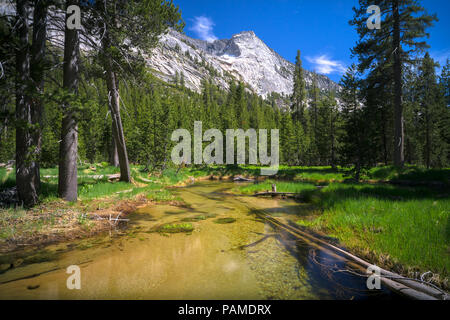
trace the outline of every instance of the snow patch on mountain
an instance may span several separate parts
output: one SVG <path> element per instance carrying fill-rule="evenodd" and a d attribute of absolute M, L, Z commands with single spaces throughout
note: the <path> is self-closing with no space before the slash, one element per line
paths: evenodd
<path fill-rule="evenodd" d="M 256 36 L 253 31 L 245 31 L 234 35 L 229 39 L 216 40 L 211 42 L 191 38 L 174 30 L 170 31 L 161 37 L 159 44 L 151 53 L 147 59 L 148 66 L 155 71 L 155 75 L 167 82 L 174 81 L 176 74 L 183 75 L 186 86 L 195 91 L 200 91 L 202 80 L 209 79 L 222 88 L 227 89 L 232 79 L 240 80 L 247 84 L 251 90 L 264 97 L 274 92 L 284 95 L 292 95 L 293 87 L 293 74 L 296 66 L 283 58 Z M 340 86 L 324 75 L 318 75 L 318 87 L 323 91 L 327 90 L 338 91 Z M 305 70 L 305 79 L 307 87 L 312 85 L 313 73 Z"/>

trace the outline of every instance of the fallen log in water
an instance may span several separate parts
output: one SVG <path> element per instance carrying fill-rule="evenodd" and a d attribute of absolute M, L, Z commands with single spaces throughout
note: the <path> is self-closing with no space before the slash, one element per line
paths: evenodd
<path fill-rule="evenodd" d="M 238 176 L 234 178 L 233 181 L 238 182 L 240 181 L 245 182 L 253 182 L 254 180 L 255 179 L 251 179 L 240 176 Z"/>
<path fill-rule="evenodd" d="M 262 197 L 264 196 L 279 197 L 283 198 L 290 197 L 298 199 L 300 199 L 303 197 L 300 193 L 284 192 L 272 192 L 266 191 L 268 192 L 261 192 L 253 194 L 252 196 L 257 197 L 261 196 Z"/>
<path fill-rule="evenodd" d="M 259 216 L 296 237 L 301 239 L 309 244 L 320 247 L 321 246 L 330 249 L 335 253 L 344 257 L 354 262 L 361 267 L 366 269 L 367 277 L 374 275 L 373 270 L 369 272 L 369 268 L 375 267 L 381 272 L 378 276 L 385 285 L 392 290 L 413 299 L 422 300 L 449 300 L 449 296 L 448 293 L 432 284 L 425 281 L 416 279 L 407 278 L 400 275 L 381 268 L 377 267 L 345 250 L 302 230 L 283 223 L 274 218 L 264 214 L 258 213 Z"/>

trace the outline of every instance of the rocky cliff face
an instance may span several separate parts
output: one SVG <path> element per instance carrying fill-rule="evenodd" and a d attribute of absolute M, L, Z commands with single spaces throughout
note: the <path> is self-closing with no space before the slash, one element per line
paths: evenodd
<path fill-rule="evenodd" d="M 221 87 L 226 89 L 231 78 L 245 82 L 254 92 L 264 97 L 273 92 L 286 95 L 291 95 L 293 88 L 293 73 L 296 66 L 283 58 L 268 46 L 251 31 L 245 31 L 235 35 L 231 39 L 217 40 L 213 42 L 209 42 L 191 38 L 172 30 L 161 37 L 159 45 L 148 58 L 148 65 L 155 71 L 155 75 L 166 81 L 174 81 L 177 74 L 184 79 L 185 85 L 191 89 L 197 91 L 201 90 L 201 83 L 203 79 L 210 79 Z M 321 90 L 330 90 L 337 91 L 340 86 L 324 75 L 318 75 L 318 85 Z M 305 78 L 307 86 L 311 86 L 313 73 L 305 70 Z"/>

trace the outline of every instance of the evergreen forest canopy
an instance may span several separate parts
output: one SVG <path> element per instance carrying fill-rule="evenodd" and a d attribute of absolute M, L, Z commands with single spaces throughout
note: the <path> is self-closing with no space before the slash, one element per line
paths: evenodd
<path fill-rule="evenodd" d="M 89 3 L 72 0 L 16 0 L 16 14 L 1 17 L 1 52 L 4 75 L 0 80 L 0 162 L 16 159 L 16 178 L 19 196 L 28 207 L 38 202 L 40 179 L 39 168 L 59 166 L 59 195 L 66 200 L 77 200 L 77 165 L 83 162 L 107 162 L 120 167 L 121 181 L 131 181 L 129 163 L 143 164 L 149 170 L 162 170 L 171 165 L 170 154 L 174 143 L 169 139 L 173 131 L 181 127 L 193 131 L 194 121 L 203 121 L 203 129 L 216 128 L 222 131 L 235 128 L 280 129 L 280 160 L 282 164 L 309 166 L 352 166 L 358 179 L 361 169 L 380 164 L 402 166 L 406 163 L 433 168 L 448 167 L 450 162 L 449 59 L 439 77 L 436 73 L 437 63 L 430 57 L 426 43 L 427 29 L 437 20 L 414 0 L 374 1 L 359 0 L 352 22 L 360 38 L 351 52 L 359 63 L 350 67 L 340 82 L 342 90 L 338 93 L 319 91 L 316 81 L 308 89 L 304 81 L 300 50 L 297 54 L 293 94 L 288 98 L 274 93 L 265 99 L 253 93 L 240 81 L 231 82 L 229 90 L 222 90 L 209 80 L 203 81 L 201 93 L 193 92 L 185 87 L 183 78 L 176 74 L 174 82 L 166 83 L 153 76 L 139 52 L 147 52 L 157 44 L 158 36 L 170 28 L 183 29 L 180 11 L 171 1 L 149 0 L 106 0 Z M 52 9 L 64 10 L 71 5 L 79 5 L 83 13 L 82 30 L 63 28 L 65 42 L 57 46 L 50 36 Z M 382 29 L 369 31 L 366 26 L 366 8 L 371 4 L 380 5 L 383 14 Z M 80 50 L 80 46 L 88 42 L 92 49 L 87 52 Z"/>

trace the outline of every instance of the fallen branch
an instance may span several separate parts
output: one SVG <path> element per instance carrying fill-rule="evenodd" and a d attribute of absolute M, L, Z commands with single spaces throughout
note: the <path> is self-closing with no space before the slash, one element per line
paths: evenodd
<path fill-rule="evenodd" d="M 241 181 L 246 182 L 253 182 L 254 180 L 255 179 L 251 179 L 240 176 L 238 176 L 234 178 L 233 181 L 237 182 Z"/>
<path fill-rule="evenodd" d="M 253 196 L 298 196 L 302 195 L 300 193 L 286 192 L 272 192 L 266 191 L 268 192 L 261 192 L 253 194 Z"/>

